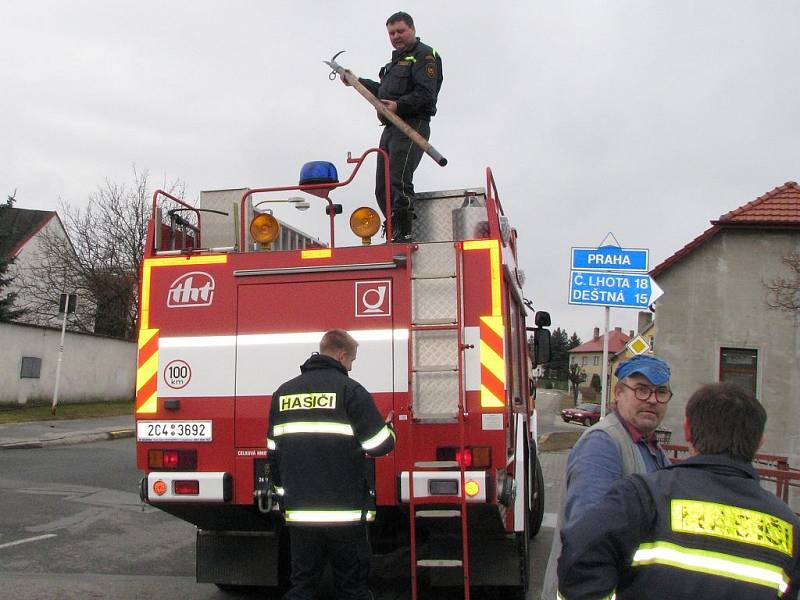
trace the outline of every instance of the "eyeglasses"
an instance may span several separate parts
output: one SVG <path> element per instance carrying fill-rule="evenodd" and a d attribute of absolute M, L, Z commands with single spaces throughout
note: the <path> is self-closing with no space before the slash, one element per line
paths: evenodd
<path fill-rule="evenodd" d="M 634 387 L 628 385 L 623 382 L 618 382 L 623 386 L 633 391 L 636 398 L 641 401 L 648 401 L 654 393 L 657 402 L 663 404 L 669 402 L 673 395 L 672 391 L 666 387 L 659 387 L 655 388 L 642 385 L 638 385 Z"/>

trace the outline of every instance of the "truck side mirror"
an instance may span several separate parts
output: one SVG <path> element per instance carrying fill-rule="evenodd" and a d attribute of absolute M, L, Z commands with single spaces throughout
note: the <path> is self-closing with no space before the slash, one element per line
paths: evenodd
<path fill-rule="evenodd" d="M 533 330 L 533 351 L 532 360 L 535 365 L 533 366 L 550 362 L 551 358 L 550 341 L 550 330 L 538 327 Z"/>

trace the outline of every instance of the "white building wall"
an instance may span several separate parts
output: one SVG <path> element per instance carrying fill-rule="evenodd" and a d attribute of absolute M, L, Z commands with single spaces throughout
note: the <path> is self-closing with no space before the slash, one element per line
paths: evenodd
<path fill-rule="evenodd" d="M 723 230 L 657 278 L 665 294 L 657 302 L 655 316 L 658 332 L 656 337 L 657 355 L 668 361 L 672 368 L 672 386 L 675 392 L 664 425 L 673 431 L 672 442 L 683 443 L 682 420 L 687 399 L 700 385 L 719 381 L 719 356 L 721 347 L 748 348 L 758 350 L 757 395 L 768 413 L 764 452 L 789 456 L 792 466 L 800 464 L 800 320 L 786 312 L 769 308 L 767 304 L 768 293 L 763 283 L 790 275 L 782 262 L 783 257 L 800 250 L 800 233 L 762 230 Z"/>
<path fill-rule="evenodd" d="M 18 296 L 15 303 L 15 308 L 23 308 L 26 303 L 26 292 L 20 289 L 20 285 L 27 279 L 34 277 L 33 271 L 44 263 L 42 237 L 55 236 L 63 242 L 64 252 L 74 252 L 67 235 L 59 219 L 55 215 L 22 247 L 16 256 L 12 267 L 14 278 L 4 291 L 11 292 L 17 292 Z M 61 319 L 56 311 L 47 322 L 42 322 L 38 317 L 31 315 L 23 315 L 18 321 L 60 327 Z M 79 311 L 86 309 L 86 302 L 82 303 L 79 298 L 78 307 Z M 61 293 L 65 290 L 53 290 L 54 296 Z"/>
<path fill-rule="evenodd" d="M 98 400 L 133 400 L 135 393 L 135 385 L 137 354 L 137 343 L 90 335 L 66 332 L 59 385 L 59 402 L 76 402 Z M 0 403 L 50 402 L 53 396 L 61 330 L 29 325 L 6 323 L 0 323 Z M 36 357 L 41 359 L 41 370 L 39 379 L 21 378 L 22 357 Z"/>

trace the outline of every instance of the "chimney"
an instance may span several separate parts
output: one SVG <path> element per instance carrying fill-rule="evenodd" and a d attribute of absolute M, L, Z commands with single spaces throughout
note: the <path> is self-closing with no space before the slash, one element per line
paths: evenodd
<path fill-rule="evenodd" d="M 629 337 L 632 338 L 633 338 L 635 334 L 634 330 L 630 330 L 629 333 Z"/>
<path fill-rule="evenodd" d="M 615 327 L 615 331 L 618 333 L 621 333 L 622 331 L 621 326 L 617 326 L 619 327 Z"/>
<path fill-rule="evenodd" d="M 595 340 L 599 338 L 599 327 L 595 327 L 593 331 L 593 339 L 595 339 Z"/>
<path fill-rule="evenodd" d="M 651 312 L 647 311 L 641 311 L 638 313 L 637 324 L 637 328 L 638 332 L 642 332 L 652 321 L 653 316 Z"/>

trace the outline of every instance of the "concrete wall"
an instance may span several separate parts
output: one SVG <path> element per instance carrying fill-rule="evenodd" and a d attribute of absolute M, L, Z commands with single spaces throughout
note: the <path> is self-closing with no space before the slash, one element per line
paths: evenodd
<path fill-rule="evenodd" d="M 720 347 L 748 348 L 758 350 L 757 395 L 767 410 L 768 418 L 764 452 L 788 455 L 793 466 L 800 465 L 800 317 L 767 307 L 768 294 L 763 282 L 790 275 L 780 260 L 791 252 L 800 252 L 800 232 L 762 231 L 722 230 L 656 279 L 664 291 L 664 296 L 657 302 L 655 316 L 658 332 L 656 339 L 656 354 L 669 362 L 672 368 L 672 385 L 675 393 L 663 426 L 673 430 L 672 442 L 683 443 L 682 423 L 686 400 L 699 385 L 719 381 Z"/>
<path fill-rule="evenodd" d="M 95 400 L 133 400 L 135 392 L 137 343 L 89 335 L 66 332 L 59 385 L 59 403 Z M 24 403 L 32 401 L 51 401 L 54 389 L 61 330 L 31 325 L 0 323 L 0 403 Z M 33 379 L 20 377 L 22 357 L 41 357 L 40 379 Z"/>

